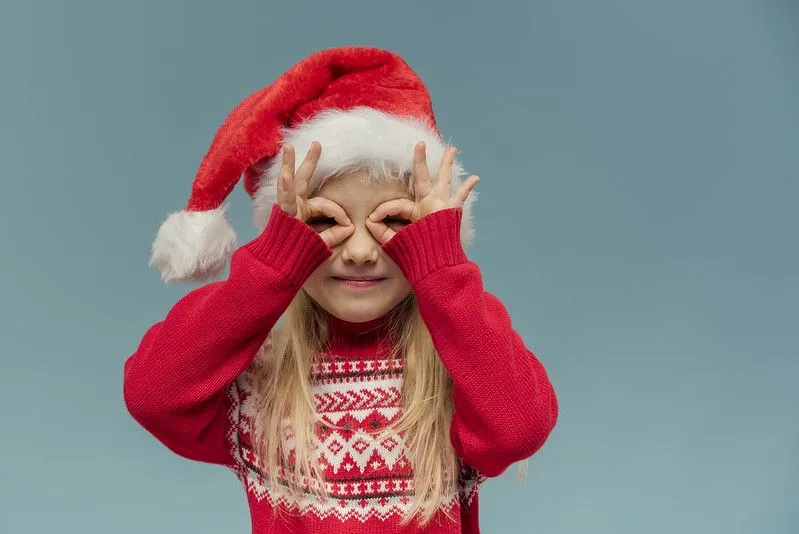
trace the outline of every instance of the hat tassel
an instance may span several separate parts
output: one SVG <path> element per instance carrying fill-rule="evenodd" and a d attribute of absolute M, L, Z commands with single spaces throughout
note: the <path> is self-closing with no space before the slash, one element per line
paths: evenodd
<path fill-rule="evenodd" d="M 236 233 L 225 215 L 226 206 L 204 211 L 181 211 L 170 214 L 160 227 L 153 243 L 150 265 L 160 271 L 162 280 L 166 283 L 207 280 L 221 273 L 236 247 Z"/>

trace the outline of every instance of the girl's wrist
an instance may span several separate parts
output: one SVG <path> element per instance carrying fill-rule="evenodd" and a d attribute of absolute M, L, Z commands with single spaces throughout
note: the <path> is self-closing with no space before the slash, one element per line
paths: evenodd
<path fill-rule="evenodd" d="M 304 283 L 313 271 L 327 259 L 333 252 L 315 230 L 298 218 L 287 213 L 276 203 L 272 208 L 268 222 L 261 234 L 243 246 L 250 251 L 256 259 L 280 272 L 293 284 L 298 287 Z"/>
<path fill-rule="evenodd" d="M 432 213 L 399 230 L 388 242 L 383 245 L 383 249 L 400 268 L 412 286 L 417 284 L 439 269 L 468 262 L 469 260 L 463 248 L 460 235 L 461 229 L 462 208 L 447 208 Z"/>

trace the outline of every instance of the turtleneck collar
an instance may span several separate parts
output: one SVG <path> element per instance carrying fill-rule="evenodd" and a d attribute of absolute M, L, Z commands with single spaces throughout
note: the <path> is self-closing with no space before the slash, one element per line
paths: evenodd
<path fill-rule="evenodd" d="M 386 348 L 384 341 L 390 325 L 391 313 L 389 312 L 380 317 L 364 322 L 353 322 L 342 319 L 328 312 L 327 317 L 330 330 L 328 342 L 330 350 L 343 355 L 358 355 L 368 352 L 372 352 Z"/>

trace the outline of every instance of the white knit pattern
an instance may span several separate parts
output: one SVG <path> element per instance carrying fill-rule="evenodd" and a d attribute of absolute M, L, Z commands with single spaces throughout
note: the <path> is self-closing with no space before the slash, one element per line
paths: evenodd
<path fill-rule="evenodd" d="M 315 434 L 314 443 L 320 464 L 325 471 L 325 489 L 332 498 L 323 499 L 311 493 L 290 494 L 282 484 L 278 488 L 270 487 L 264 464 L 253 449 L 251 431 L 257 392 L 253 391 L 251 370 L 245 371 L 227 391 L 232 402 L 229 442 L 238 464 L 234 471 L 249 492 L 259 501 L 267 500 L 273 507 L 279 504 L 293 513 L 312 514 L 321 519 L 335 517 L 342 521 L 354 518 L 363 522 L 374 517 L 382 520 L 401 517 L 409 510 L 414 491 L 412 468 L 405 454 L 404 438 L 386 426 L 400 415 L 403 359 L 374 358 L 353 359 L 326 355 L 312 367 L 311 376 L 313 402 L 324 423 Z M 456 514 L 459 507 L 472 501 L 485 477 L 465 465 L 458 485 L 443 507 Z M 293 450 L 293 433 L 287 418 L 283 438 L 289 450 Z M 280 467 L 278 480 L 297 483 L 293 473 Z M 315 487 L 314 480 L 299 480 L 299 486 L 304 488 Z M 343 426 L 340 430 L 327 425 Z"/>

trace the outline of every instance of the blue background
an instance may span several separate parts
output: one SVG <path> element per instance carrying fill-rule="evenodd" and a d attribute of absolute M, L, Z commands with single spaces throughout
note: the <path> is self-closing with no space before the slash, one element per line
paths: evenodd
<path fill-rule="evenodd" d="M 0 10 L 0 159 L 3 169 L 0 214 L 3 275 L 0 284 L 0 533 L 249 532 L 249 516 L 243 488 L 228 470 L 178 458 L 138 427 L 122 405 L 122 365 L 150 324 L 160 319 L 188 286 L 163 288 L 156 272 L 146 266 L 151 239 L 167 212 L 183 207 L 195 170 L 223 118 L 240 100 L 316 49 L 348 44 L 381 46 L 401 53 L 429 85 L 442 131 L 459 146 L 466 169 L 481 176 L 476 212 L 477 238 L 469 254 L 481 267 L 487 289 L 505 301 L 517 329 L 548 368 L 561 402 L 561 420 L 545 447 L 531 459 L 528 482 L 516 482 L 516 467 L 482 486 L 482 526 L 485 533 L 799 533 L 798 247 L 799 200 L 799 2 L 738 0 L 441 2 L 86 1 L 4 1 Z M 240 187 L 232 196 L 231 216 L 242 240 L 254 237 L 248 197 Z"/>

